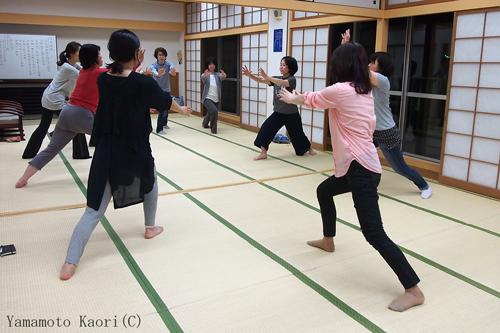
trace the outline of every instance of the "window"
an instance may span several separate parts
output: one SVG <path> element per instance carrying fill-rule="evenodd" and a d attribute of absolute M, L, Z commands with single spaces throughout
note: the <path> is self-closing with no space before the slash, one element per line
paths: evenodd
<path fill-rule="evenodd" d="M 243 76 L 241 86 L 241 123 L 250 126 L 260 128 L 262 124 L 267 118 L 267 86 L 249 79 L 248 77 Z M 267 49 L 268 41 L 266 32 L 261 33 L 255 33 L 242 35 L 241 47 L 242 57 L 242 65 L 246 65 L 254 73 L 258 73 L 258 69 L 262 68 L 267 71 Z"/>
<path fill-rule="evenodd" d="M 215 30 L 219 30 L 219 5 L 215 4 L 207 3 L 188 3 L 186 6 L 186 33 L 195 33 L 208 31 Z"/>
<path fill-rule="evenodd" d="M 500 19 L 500 11 L 488 11 L 486 12 L 462 13 L 457 15 L 454 50 L 454 57 L 452 61 L 452 75 L 446 134 L 446 143 L 444 151 L 443 175 L 452 178 L 486 187 L 500 190 L 500 114 L 498 103 L 500 96 L 500 29 L 498 23 Z"/>
<path fill-rule="evenodd" d="M 201 24 L 200 26 L 201 18 L 201 4 L 190 3 L 192 4 L 186 4 L 186 23 L 187 33 L 195 33 L 200 32 L 200 30 Z"/>
<path fill-rule="evenodd" d="M 266 8 L 248 7 L 243 7 L 244 9 L 244 26 L 253 25 L 267 23 L 268 21 L 268 9 Z"/>
<path fill-rule="evenodd" d="M 187 40 L 186 43 L 186 60 L 185 64 L 186 68 L 186 104 L 192 107 L 192 110 L 196 112 L 201 112 L 201 88 L 200 77 L 201 73 L 200 58 L 200 40 Z"/>
<path fill-rule="evenodd" d="M 360 44 L 364 47 L 366 52 L 368 56 L 373 53 L 375 48 L 376 30 L 376 21 L 366 21 L 364 22 L 345 23 L 339 24 L 334 24 L 330 26 L 331 31 L 330 34 L 332 50 L 333 50 L 340 45 L 342 40 L 341 35 L 348 29 L 350 29 L 351 36 L 351 40 Z"/>
<path fill-rule="evenodd" d="M 297 85 L 296 90 L 300 92 L 321 90 L 327 86 L 327 69 L 329 30 L 328 26 L 304 29 L 294 29 L 292 32 L 292 56 L 297 60 L 299 70 L 295 75 L 297 79 Z M 301 114 L 304 132 L 311 141 L 318 144 L 323 144 L 325 117 L 325 111 L 322 109 L 311 109 L 303 106 L 299 106 L 299 110 Z"/>
<path fill-rule="evenodd" d="M 201 32 L 215 30 L 219 29 L 219 5 L 215 4 L 207 3 L 201 3 Z"/>
<path fill-rule="evenodd" d="M 220 5 L 220 21 L 221 29 L 239 27 L 242 25 L 242 7 L 238 6 L 228 5 L 230 6 Z"/>
<path fill-rule="evenodd" d="M 208 57 L 212 57 L 216 59 L 218 64 L 218 68 L 224 70 L 228 77 L 222 82 L 221 102 L 222 104 L 222 111 L 232 114 L 237 115 L 239 114 L 239 96 L 240 68 L 239 53 L 240 47 L 239 43 L 240 39 L 239 35 L 227 36 L 203 39 L 201 43 L 201 52 L 203 56 L 202 63 L 203 67 L 199 74 L 206 68 L 206 60 Z"/>
<path fill-rule="evenodd" d="M 402 135 L 402 149 L 405 153 L 432 160 L 439 160 L 441 149 L 448 77 L 453 14 L 442 14 L 423 16 L 401 19 L 390 20 L 389 27 L 388 50 L 395 62 L 395 71 L 391 78 L 391 106 L 395 120 L 399 125 Z"/>

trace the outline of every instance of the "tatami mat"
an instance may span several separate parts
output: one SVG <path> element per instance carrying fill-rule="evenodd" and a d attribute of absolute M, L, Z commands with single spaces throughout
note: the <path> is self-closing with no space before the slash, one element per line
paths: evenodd
<path fill-rule="evenodd" d="M 32 179 L 26 188 L 16 190 L 13 185 L 26 166 L 26 161 L 19 158 L 26 143 L 1 143 L 0 243 L 15 243 L 19 254 L 0 259 L 1 271 L 13 281 L 1 286 L 0 331 L 8 327 L 7 315 L 30 318 L 69 317 L 76 326 L 80 314 L 92 318 L 103 318 L 136 313 L 143 319 L 140 331 L 154 332 L 183 330 L 187 332 L 361 332 L 366 331 L 411 332 L 495 332 L 500 324 L 500 238 L 500 202 L 434 183 L 432 199 L 422 200 L 411 182 L 390 171 L 384 171 L 380 188 L 380 205 L 386 231 L 403 250 L 422 280 L 421 286 L 427 297 L 426 304 L 401 314 L 387 310 L 386 306 L 402 289 L 393 273 L 357 230 L 358 223 L 350 195 L 336 197 L 338 215 L 336 253 L 328 254 L 307 246 L 304 241 L 321 237 L 321 223 L 315 191 L 317 185 L 326 178 L 320 171 L 332 169 L 332 154 L 320 153 L 316 156 L 295 157 L 291 145 L 271 145 L 270 154 L 275 157 L 264 161 L 252 161 L 257 152 L 252 145 L 255 134 L 221 122 L 218 137 L 201 128 L 201 118 L 174 115 L 165 136 L 151 135 L 161 195 L 158 202 L 157 223 L 165 227 L 165 234 L 150 241 L 143 240 L 143 214 L 140 205 L 115 211 L 110 205 L 106 215 L 110 227 L 106 230 L 99 224 L 90 241 L 74 278 L 66 283 L 57 278 L 71 232 L 84 209 L 62 210 L 62 206 L 84 204 L 85 199 L 76 182 L 80 181 L 86 186 L 90 160 L 71 160 L 71 144 L 63 152 L 68 164 L 58 157 Z M 197 190 L 188 194 L 171 194 L 183 189 Z M 45 213 L 29 213 L 30 209 L 46 209 Z M 169 314 L 179 326 L 172 329 Z M 254 180 L 267 180 L 261 185 Z"/>
<path fill-rule="evenodd" d="M 72 325 L 68 328 L 59 328 L 59 330 L 82 331 L 80 327 L 80 315 L 87 324 L 90 319 L 118 318 L 118 325 L 122 328 L 121 320 L 125 314 L 138 314 L 145 319 L 139 331 L 144 332 L 160 331 L 165 327 L 160 318 L 104 231 L 102 227 L 98 225 L 75 278 L 70 283 L 62 282 L 58 279 L 58 272 L 64 260 L 66 249 L 72 230 L 82 213 L 82 209 L 68 211 L 44 213 L 14 217 L 0 218 L 0 240 L 3 244 L 14 243 L 17 249 L 17 255 L 0 258 L 0 266 L 3 277 L 0 286 L 1 301 L 0 314 L 0 328 L 2 332 L 26 331 L 28 329 L 9 327 L 8 315 L 14 323 L 16 319 L 68 319 Z M 38 332 L 53 332 L 55 328 L 34 328 Z M 111 327 L 102 331 L 113 331 Z"/>

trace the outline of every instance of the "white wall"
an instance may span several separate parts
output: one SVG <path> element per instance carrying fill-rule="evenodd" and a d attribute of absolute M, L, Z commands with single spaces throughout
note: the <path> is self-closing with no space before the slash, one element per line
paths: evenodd
<path fill-rule="evenodd" d="M 184 22 L 184 7 L 183 3 L 174 3 L 145 0 L 61 0 L 0 0 L 0 12 L 20 13 L 45 15 L 70 16 L 100 18 L 127 19 L 159 21 L 170 22 Z"/>
<path fill-rule="evenodd" d="M 5 24 L 0 24 L 0 30 L 2 33 L 21 34 L 31 34 L 54 35 L 56 36 L 58 54 L 63 51 L 67 43 L 74 40 L 82 44 L 88 43 L 92 43 L 100 46 L 103 57 L 105 63 L 110 63 L 109 54 L 107 48 L 107 44 L 110 34 L 117 29 L 67 27 L 51 26 L 21 25 Z M 136 30 L 135 32 L 139 37 L 141 41 L 141 46 L 146 49 L 145 60 L 145 64 L 151 64 L 156 61 L 153 55 L 155 48 L 160 46 L 166 48 L 168 53 L 167 59 L 175 63 L 179 76 L 180 95 L 184 95 L 184 63 L 179 66 L 176 55 L 178 50 L 182 50 L 184 56 L 184 44 L 183 33 L 177 32 L 148 31 L 142 30 Z"/>
<path fill-rule="evenodd" d="M 9 0 L 0 0 L 0 12 L 6 12 L 45 15 L 71 16 L 99 18 L 128 19 L 151 21 L 178 22 L 184 22 L 184 7 L 182 3 L 172 3 L 144 0 L 82 0 L 19 0 L 15 1 Z M 56 35 L 58 54 L 64 49 L 67 43 L 74 40 L 81 43 L 92 43 L 100 46 L 105 63 L 110 61 L 107 49 L 107 42 L 112 32 L 117 29 L 27 25 L 9 24 L 0 24 L 0 33 Z M 178 49 L 184 54 L 184 33 L 174 32 L 134 30 L 141 40 L 141 44 L 146 50 L 145 63 L 150 64 L 155 61 L 153 54 L 155 48 L 160 46 L 166 48 L 169 54 L 167 59 L 176 64 L 179 75 L 180 94 L 184 96 L 184 65 L 179 65 L 176 56 Z"/>

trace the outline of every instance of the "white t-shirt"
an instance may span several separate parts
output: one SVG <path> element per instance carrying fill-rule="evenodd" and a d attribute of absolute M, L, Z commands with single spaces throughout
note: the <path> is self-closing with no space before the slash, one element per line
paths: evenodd
<path fill-rule="evenodd" d="M 215 77 L 215 75 L 211 74 L 210 77 L 210 81 L 209 90 L 207 96 L 207 98 L 212 100 L 213 102 L 217 103 L 219 102 L 217 85 Z"/>
<path fill-rule="evenodd" d="M 66 99 L 68 99 L 75 86 L 81 65 L 75 64 L 74 66 L 68 63 L 64 63 L 58 70 L 54 78 L 44 92 L 42 96 L 41 103 L 44 108 L 51 110 L 61 110 L 66 103 Z"/>

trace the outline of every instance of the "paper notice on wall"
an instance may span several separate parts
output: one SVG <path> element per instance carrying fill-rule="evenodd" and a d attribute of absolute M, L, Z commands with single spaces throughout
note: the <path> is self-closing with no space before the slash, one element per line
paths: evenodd
<path fill-rule="evenodd" d="M 0 34 L 0 79 L 52 79 L 57 70 L 57 57 L 56 36 L 38 35 Z"/>

